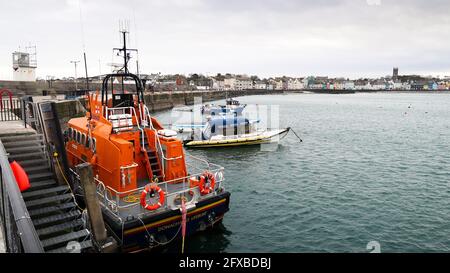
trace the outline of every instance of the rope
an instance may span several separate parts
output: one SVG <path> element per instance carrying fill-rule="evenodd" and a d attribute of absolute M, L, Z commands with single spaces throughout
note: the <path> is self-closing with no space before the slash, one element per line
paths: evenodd
<path fill-rule="evenodd" d="M 153 241 L 157 243 L 159 245 L 166 245 L 170 243 L 176 238 L 179 233 L 181 229 L 181 224 L 177 232 L 174 236 L 173 238 L 172 238 L 168 241 L 164 243 L 159 242 L 154 238 L 153 237 Z M 146 227 L 144 222 L 143 222 L 141 218 L 138 218 L 144 227 L 144 228 L 146 231 L 150 239 L 151 236 Z"/>
<path fill-rule="evenodd" d="M 138 194 L 131 194 L 127 196 L 122 199 L 124 202 L 129 203 L 135 203 L 140 201 L 140 195 Z"/>
<path fill-rule="evenodd" d="M 58 153 L 56 152 L 54 152 L 53 155 L 57 163 L 58 168 L 63 178 L 70 190 L 74 198 L 73 197 L 75 205 L 76 205 L 83 213 L 85 209 L 82 209 L 78 204 L 76 201 L 75 195 L 74 192 L 73 192 L 69 182 L 64 173 L 62 170 L 60 163 L 58 159 Z"/>
<path fill-rule="evenodd" d="M 182 249 L 181 253 L 184 254 L 185 242 L 185 236 L 182 236 Z"/>
<path fill-rule="evenodd" d="M 182 246 L 181 253 L 184 254 L 185 241 L 186 227 L 186 217 L 187 213 L 185 205 L 185 201 L 186 200 L 182 199 L 182 206 L 181 204 L 182 212 L 182 219 L 181 223 L 182 233 Z"/>
<path fill-rule="evenodd" d="M 293 132 L 295 136 L 299 139 L 300 142 L 304 142 L 303 141 L 295 131 L 290 127 L 289 126 L 289 130 Z"/>

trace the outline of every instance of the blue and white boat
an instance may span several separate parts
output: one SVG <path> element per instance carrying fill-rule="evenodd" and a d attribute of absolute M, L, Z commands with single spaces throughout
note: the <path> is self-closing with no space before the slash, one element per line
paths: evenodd
<path fill-rule="evenodd" d="M 246 104 L 240 104 L 240 102 L 231 98 L 226 100 L 226 105 L 222 105 L 208 104 L 202 106 L 201 109 L 201 113 L 204 115 L 209 115 L 211 116 L 220 115 L 227 114 L 225 115 L 231 114 L 235 114 L 233 115 L 237 116 L 241 115 L 246 106 Z"/>
<path fill-rule="evenodd" d="M 242 116 L 226 115 L 220 115 L 216 116 L 211 116 L 207 122 L 203 124 L 181 125 L 174 125 L 172 128 L 180 134 L 184 144 L 187 147 L 198 148 L 254 145 L 277 142 L 278 141 L 285 137 L 290 130 L 290 128 L 278 129 L 258 129 L 257 125 L 260 120 L 251 120 Z"/>

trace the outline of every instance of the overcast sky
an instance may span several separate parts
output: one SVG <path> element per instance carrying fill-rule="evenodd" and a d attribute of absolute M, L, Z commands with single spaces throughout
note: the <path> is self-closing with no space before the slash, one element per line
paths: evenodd
<path fill-rule="evenodd" d="M 323 75 L 355 78 L 362 76 L 384 76 L 392 73 L 392 66 L 398 66 L 401 74 L 412 73 L 440 75 L 450 75 L 450 1 L 444 0 L 267 0 L 132 0 L 125 1 L 89 0 L 18 0 L 12 1 L 0 0 L 0 79 L 12 78 L 12 52 L 29 44 L 37 45 L 38 70 L 37 76 L 72 76 L 75 72 L 70 60 L 82 60 L 83 40 L 86 48 L 89 75 L 110 72 L 108 64 L 113 61 L 112 48 L 121 45 L 119 34 L 119 20 L 129 20 L 131 46 L 139 48 L 139 60 L 142 73 L 233 73 L 255 74 L 262 77 L 283 75 L 294 76 Z M 78 74 L 84 73 L 80 62 Z"/>

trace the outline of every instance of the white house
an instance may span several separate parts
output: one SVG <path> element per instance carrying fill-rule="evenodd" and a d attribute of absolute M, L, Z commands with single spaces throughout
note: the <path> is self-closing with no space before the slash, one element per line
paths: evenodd
<path fill-rule="evenodd" d="M 237 77 L 236 79 L 235 86 L 235 90 L 248 90 L 253 88 L 253 82 L 250 78 L 246 77 Z"/>
<path fill-rule="evenodd" d="M 287 89 L 290 90 L 300 90 L 304 89 L 304 81 L 303 83 L 302 79 L 294 78 L 296 79 L 289 79 L 287 85 Z"/>
<path fill-rule="evenodd" d="M 344 89 L 347 90 L 353 90 L 355 89 L 355 85 L 354 81 L 346 81 L 344 84 Z"/>
<path fill-rule="evenodd" d="M 255 83 L 254 81 L 253 88 L 253 89 L 260 90 L 266 90 L 267 88 L 267 84 L 265 82 L 261 81 L 256 81 Z"/>
<path fill-rule="evenodd" d="M 403 86 L 404 87 L 402 82 L 398 81 L 394 81 L 391 86 L 392 90 L 403 90 Z"/>
<path fill-rule="evenodd" d="M 223 88 L 225 90 L 246 90 L 253 89 L 253 82 L 249 77 L 243 76 L 237 76 L 233 77 L 228 77 L 224 79 Z"/>
<path fill-rule="evenodd" d="M 384 81 L 380 80 L 376 80 L 371 83 L 371 90 L 385 90 L 386 88 L 386 83 Z"/>
<path fill-rule="evenodd" d="M 282 80 L 280 78 L 279 80 L 275 80 L 273 84 L 274 84 L 274 89 L 277 90 L 284 90 L 284 85 Z"/>
<path fill-rule="evenodd" d="M 334 82 L 334 89 L 337 90 L 343 90 L 345 87 L 345 83 L 342 81 L 338 81 L 340 80 Z"/>
<path fill-rule="evenodd" d="M 225 90 L 225 81 L 223 80 L 218 80 L 214 78 L 212 78 L 213 84 L 212 88 L 215 90 L 221 91 Z"/>
<path fill-rule="evenodd" d="M 233 77 L 228 77 L 224 79 L 224 90 L 236 90 L 236 79 Z"/>
<path fill-rule="evenodd" d="M 403 82 L 402 85 L 402 89 L 405 90 L 411 90 L 411 84 L 407 82 Z"/>

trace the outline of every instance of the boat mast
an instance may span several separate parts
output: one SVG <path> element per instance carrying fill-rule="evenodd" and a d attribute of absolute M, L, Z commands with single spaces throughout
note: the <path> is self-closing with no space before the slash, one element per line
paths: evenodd
<path fill-rule="evenodd" d="M 89 82 L 87 65 L 86 54 L 86 48 L 84 32 L 83 19 L 82 15 L 82 11 L 80 1 L 78 1 L 79 12 L 80 20 L 81 34 L 82 38 L 82 42 L 84 61 L 85 72 L 86 82 L 86 91 L 90 90 L 89 89 Z"/>
<path fill-rule="evenodd" d="M 121 27 L 120 33 L 122 34 L 123 42 L 123 47 L 121 48 L 113 48 L 113 51 L 118 51 L 117 56 L 120 56 L 120 54 L 123 54 L 123 60 L 124 64 L 122 68 L 118 71 L 120 72 L 121 71 L 125 74 L 129 74 L 128 65 L 128 63 L 131 58 L 130 51 L 137 52 L 139 51 L 137 49 L 133 49 L 127 48 L 126 37 L 127 33 L 129 33 L 126 26 L 125 25 L 122 29 Z M 122 90 L 124 93 L 124 77 L 122 77 Z"/>
<path fill-rule="evenodd" d="M 86 53 L 84 50 L 84 62 L 85 68 L 86 84 L 86 91 L 90 90 L 89 89 L 89 80 L 88 75 L 87 64 L 86 57 Z"/>
<path fill-rule="evenodd" d="M 120 32 L 122 33 L 123 41 L 123 47 L 121 48 L 113 48 L 114 51 L 118 51 L 118 57 L 119 55 L 119 54 L 123 54 L 123 59 L 124 65 L 122 69 L 119 70 L 123 70 L 123 73 L 128 74 L 129 72 L 128 67 L 128 63 L 131 58 L 129 51 L 137 52 L 139 51 L 136 49 L 127 48 L 126 38 L 126 34 L 129 33 L 127 30 L 123 29 Z"/>

